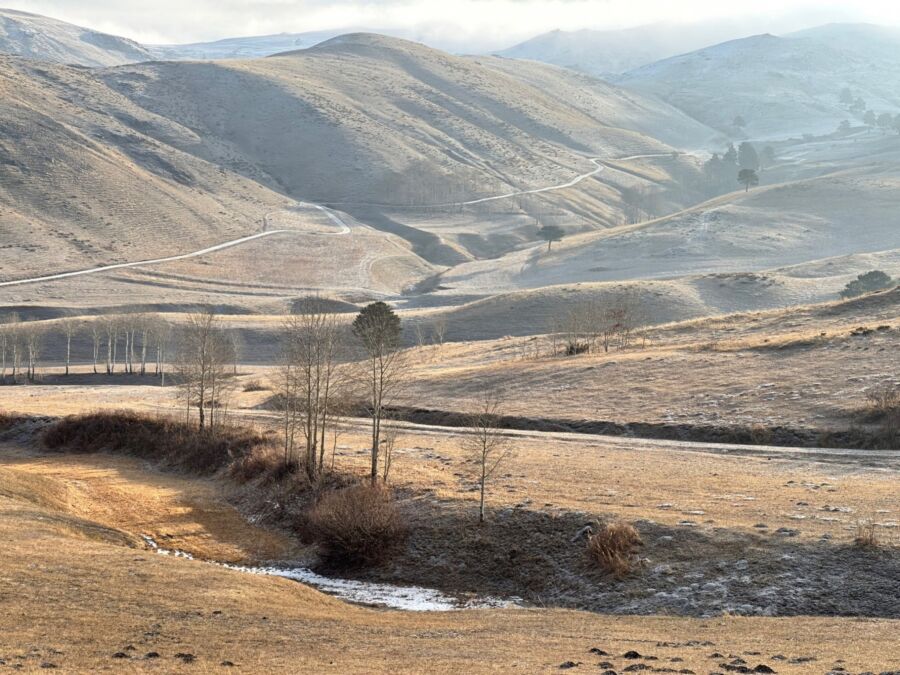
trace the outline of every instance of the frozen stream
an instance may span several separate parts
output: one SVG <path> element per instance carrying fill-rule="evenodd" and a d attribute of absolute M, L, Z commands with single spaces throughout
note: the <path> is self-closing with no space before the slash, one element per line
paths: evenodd
<path fill-rule="evenodd" d="M 251 567 L 219 563 L 209 563 L 244 573 L 288 578 L 311 586 L 321 591 L 351 603 L 410 611 L 447 611 L 471 609 L 498 608 L 516 606 L 517 601 L 486 597 L 463 599 L 445 594 L 437 590 L 414 586 L 400 586 L 329 577 L 318 574 L 307 568 Z M 188 552 L 161 548 L 150 536 L 142 535 L 143 539 L 151 549 L 162 555 L 194 559 Z"/>

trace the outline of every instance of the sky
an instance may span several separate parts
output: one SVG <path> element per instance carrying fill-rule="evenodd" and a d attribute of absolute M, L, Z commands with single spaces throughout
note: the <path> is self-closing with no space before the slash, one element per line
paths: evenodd
<path fill-rule="evenodd" d="M 383 30 L 401 34 L 448 50 L 477 52 L 503 48 L 552 29 L 621 28 L 662 21 L 739 21 L 747 25 L 747 33 L 788 31 L 832 21 L 866 21 L 900 26 L 900 3 L 878 0 L 755 0 L 745 3 L 719 0 L 416 0 L 0 0 L 0 6 L 42 14 L 148 44 L 168 44 L 206 41 L 229 37 L 327 30 Z"/>

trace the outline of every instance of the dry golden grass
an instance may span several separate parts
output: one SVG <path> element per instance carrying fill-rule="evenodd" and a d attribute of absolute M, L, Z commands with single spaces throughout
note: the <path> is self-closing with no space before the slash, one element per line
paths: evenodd
<path fill-rule="evenodd" d="M 561 663 L 572 660 L 592 669 L 599 660 L 610 660 L 623 667 L 622 653 L 633 649 L 666 660 L 679 657 L 678 667 L 702 672 L 716 666 L 711 652 L 743 654 L 745 659 L 773 664 L 779 673 L 821 672 L 840 659 L 847 670 L 883 669 L 900 658 L 900 645 L 894 639 L 900 622 L 868 619 L 825 618 L 757 619 L 734 618 L 607 617 L 571 611 L 509 610 L 435 614 L 412 614 L 351 607 L 288 580 L 250 575 L 193 561 L 163 557 L 136 547 L 132 533 L 144 531 L 150 520 L 156 523 L 151 533 L 195 529 L 193 536 L 178 541 L 212 557 L 243 549 L 264 534 L 245 526 L 209 484 L 146 470 L 137 460 L 89 455 L 48 459 L 30 456 L 6 447 L 0 455 L 0 564 L 5 579 L 0 627 L 0 658 L 32 670 L 44 663 L 55 663 L 63 673 L 110 669 L 120 672 L 219 672 L 223 660 L 237 664 L 243 672 L 452 673 L 491 672 L 556 672 Z M 771 661 L 778 654 L 790 657 L 815 657 L 817 661 L 798 664 Z M 614 656 L 596 657 L 588 651 L 596 646 Z M 188 666 L 175 654 L 193 654 L 196 660 Z M 160 659 L 144 659 L 148 652 L 158 652 Z M 24 500 L 22 491 L 38 499 Z M 121 651 L 127 659 L 112 658 Z"/>

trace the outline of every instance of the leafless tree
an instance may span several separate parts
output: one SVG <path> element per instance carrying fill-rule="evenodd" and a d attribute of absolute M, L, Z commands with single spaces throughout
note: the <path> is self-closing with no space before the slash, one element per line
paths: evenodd
<path fill-rule="evenodd" d="M 283 328 L 283 362 L 279 378 L 283 418 L 285 459 L 289 461 L 293 458 L 297 435 L 303 436 L 305 448 L 304 463 L 310 479 L 316 480 L 323 471 L 328 429 L 334 419 L 332 406 L 339 396 L 343 380 L 338 358 L 342 340 L 342 332 L 337 315 L 326 310 L 325 305 L 317 298 L 306 299 L 300 308 L 285 321 Z"/>
<path fill-rule="evenodd" d="M 444 342 L 447 328 L 447 320 L 443 317 L 437 317 L 432 323 L 432 333 L 434 342 L 438 349 L 439 353 L 442 352 Z"/>
<path fill-rule="evenodd" d="M 8 357 L 11 364 L 15 362 L 14 354 L 18 340 L 17 327 L 18 329 L 19 318 L 16 313 L 12 313 L 4 318 L 0 325 L 0 381 L 5 380 L 8 363 Z M 15 379 L 15 372 L 13 372 L 13 379 Z"/>
<path fill-rule="evenodd" d="M 98 373 L 97 369 L 104 331 L 104 327 L 99 320 L 95 319 L 90 322 L 90 332 L 92 341 L 93 369 L 93 373 Z"/>
<path fill-rule="evenodd" d="M 22 328 L 24 345 L 27 353 L 27 379 L 31 382 L 35 381 L 42 351 L 44 327 L 38 325 L 37 322 L 30 322 Z"/>
<path fill-rule="evenodd" d="M 108 316 L 104 318 L 104 328 L 106 339 L 107 354 L 106 359 L 106 370 L 107 374 L 113 374 L 115 370 L 117 358 L 117 351 L 119 335 L 119 317 L 115 316 Z"/>
<path fill-rule="evenodd" d="M 474 409 L 469 417 L 469 434 L 463 437 L 463 447 L 469 454 L 474 463 L 480 491 L 479 506 L 479 523 L 485 522 L 485 496 L 488 483 L 498 469 L 511 455 L 512 447 L 507 436 L 502 431 L 500 424 L 503 412 L 504 398 L 503 392 L 497 389 L 486 389 L 476 401 Z"/>
<path fill-rule="evenodd" d="M 391 470 L 393 465 L 394 451 L 399 435 L 399 428 L 394 425 L 388 425 L 383 428 L 381 441 L 382 465 L 382 479 L 384 483 L 388 482 Z"/>
<path fill-rule="evenodd" d="M 191 315 L 181 333 L 178 357 L 178 374 L 188 418 L 192 406 L 197 405 L 200 429 L 214 428 L 219 420 L 217 413 L 217 407 L 223 406 L 228 387 L 226 380 L 226 372 L 231 356 L 229 343 L 219 320 L 214 312 L 208 311 Z M 209 408 L 209 419 L 207 425 L 207 408 Z"/>
<path fill-rule="evenodd" d="M 61 329 L 66 340 L 66 350 L 65 371 L 65 375 L 68 376 L 70 372 L 72 338 L 76 335 L 80 327 L 80 322 L 74 318 L 65 318 L 60 323 Z"/>
<path fill-rule="evenodd" d="M 155 370 L 155 374 L 160 377 L 161 386 L 165 387 L 166 362 L 167 364 L 169 346 L 172 338 L 173 329 L 171 325 L 166 319 L 161 316 L 156 316 L 152 321 L 152 332 L 156 349 Z"/>

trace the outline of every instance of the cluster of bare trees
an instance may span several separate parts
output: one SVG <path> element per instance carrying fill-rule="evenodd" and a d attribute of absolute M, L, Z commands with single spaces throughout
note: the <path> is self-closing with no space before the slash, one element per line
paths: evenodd
<path fill-rule="evenodd" d="M 420 321 L 414 324 L 413 329 L 417 347 L 422 351 L 431 345 L 440 353 L 442 351 L 447 329 L 447 320 L 440 316 L 430 321 Z"/>
<path fill-rule="evenodd" d="M 83 347 L 89 340 L 91 347 L 90 358 L 81 358 L 81 362 L 90 362 L 94 373 L 100 372 L 101 368 L 109 375 L 117 372 L 147 374 L 152 370 L 157 375 L 164 377 L 167 351 L 172 335 L 172 326 L 160 316 L 151 314 L 124 314 L 103 316 L 91 319 L 70 318 L 48 321 L 24 321 L 15 313 L 0 319 L 0 379 L 6 379 L 8 373 L 14 382 L 23 377 L 32 382 L 39 378 L 41 362 L 47 340 L 54 337 L 63 339 L 62 355 L 56 357 L 64 362 L 64 375 L 70 375 L 73 359 L 73 345 Z"/>
<path fill-rule="evenodd" d="M 186 419 L 190 419 L 192 407 L 197 409 L 199 429 L 213 429 L 227 419 L 229 395 L 234 391 L 235 385 L 236 344 L 230 332 L 226 330 L 214 312 L 208 311 L 189 316 L 185 325 L 180 328 L 178 336 L 175 369 L 181 399 L 185 405 Z"/>
<path fill-rule="evenodd" d="M 38 370 L 43 348 L 43 330 L 38 324 L 29 322 L 21 322 L 17 314 L 10 314 L 0 325 L 0 381 L 5 381 L 8 373 L 14 382 L 23 376 L 32 383 L 38 376 Z"/>
<path fill-rule="evenodd" d="M 337 315 L 326 310 L 324 303 L 315 298 L 307 298 L 284 323 L 282 331 L 282 363 L 277 376 L 278 381 L 279 405 L 281 407 L 285 462 L 293 462 L 301 450 L 306 472 L 311 480 L 317 479 L 325 469 L 327 442 L 331 439 L 332 463 L 340 430 L 339 417 L 347 412 L 351 380 L 346 363 L 346 332 Z"/>
<path fill-rule="evenodd" d="M 284 459 L 287 463 L 301 460 L 310 479 L 318 479 L 327 468 L 326 454 L 330 448 L 332 467 L 341 426 L 341 417 L 350 413 L 358 401 L 364 401 L 371 421 L 370 476 L 372 483 L 387 481 L 391 468 L 398 430 L 389 424 L 390 406 L 400 390 L 407 359 L 402 345 L 400 319 L 389 306 L 381 302 L 373 303 L 364 308 L 349 326 L 317 298 L 308 298 L 283 325 L 281 343 L 282 360 L 277 376 L 277 399 L 282 423 Z"/>
<path fill-rule="evenodd" d="M 593 299 L 573 305 L 563 310 L 553 318 L 553 324 L 549 336 L 551 353 L 555 355 L 561 352 L 567 355 L 596 352 L 601 350 L 607 352 L 612 348 L 628 348 L 636 331 L 643 323 L 639 303 L 632 293 L 625 293 L 615 297 Z"/>

